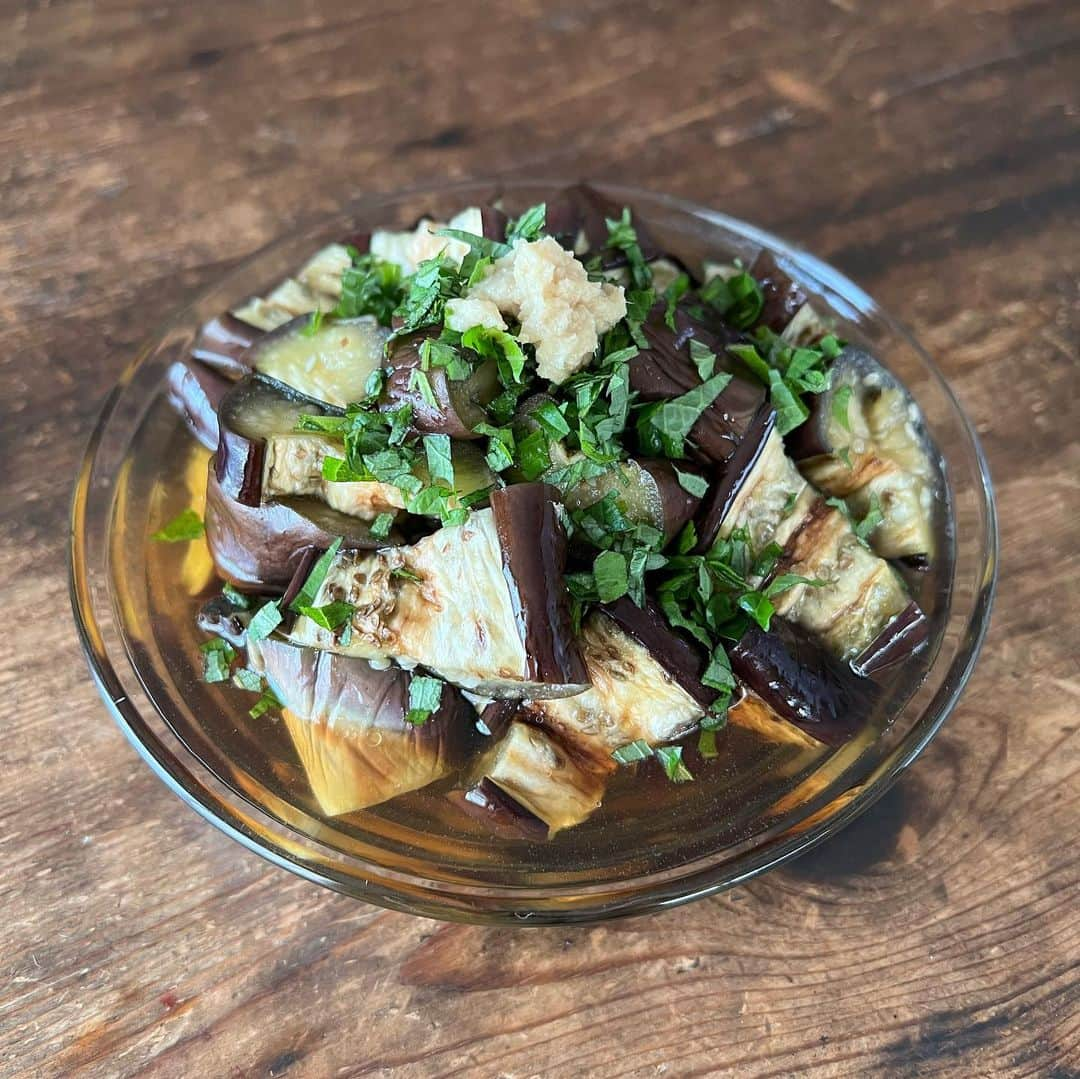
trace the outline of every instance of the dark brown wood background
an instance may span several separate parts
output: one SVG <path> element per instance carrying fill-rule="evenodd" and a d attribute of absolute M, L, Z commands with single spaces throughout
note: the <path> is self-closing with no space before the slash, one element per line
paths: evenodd
<path fill-rule="evenodd" d="M 1077 357 L 1080 5 L 1063 0 L 670 2 L 360 3 L 7 1 L 0 25 L 0 448 L 0 585 L 2 592 L 0 790 L 0 1072 L 9 1075 L 317 1076 L 404 1075 L 1054 1075 L 1080 1075 L 1080 871 L 1078 865 L 1080 663 L 1080 369 Z M 127 747 L 93 691 L 68 618 L 64 553 L 69 485 L 97 407 L 133 348 L 163 316 L 273 236 L 362 192 L 437 179 L 532 172 L 616 178 L 694 198 L 784 233 L 846 269 L 910 324 L 941 363 L 982 434 L 997 485 L 1003 535 L 1002 577 L 994 624 L 979 668 L 957 712 L 908 777 L 869 814 L 820 851 L 745 887 L 672 913 L 595 929 L 511 931 L 449 926 L 380 911 L 298 881 L 245 852 L 182 808 Z"/>

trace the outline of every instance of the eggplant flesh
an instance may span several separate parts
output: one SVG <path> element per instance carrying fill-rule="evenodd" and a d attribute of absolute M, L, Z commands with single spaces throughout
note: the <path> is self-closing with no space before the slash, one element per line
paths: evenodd
<path fill-rule="evenodd" d="M 694 728 L 706 709 L 647 647 L 626 633 L 609 614 L 596 609 L 586 619 L 578 636 L 591 686 L 580 695 L 554 700 L 535 700 L 525 706 L 527 714 L 574 751 L 575 756 L 601 771 L 614 769 L 613 751 L 638 739 L 654 746 L 679 739 Z"/>
<path fill-rule="evenodd" d="M 212 451 L 216 449 L 219 439 L 219 430 L 217 412 L 221 402 L 232 384 L 218 373 L 183 361 L 176 361 L 170 367 L 166 376 L 168 400 L 173 409 L 180 415 L 191 432 L 204 447 Z"/>
<path fill-rule="evenodd" d="M 218 573 L 238 589 L 256 592 L 276 592 L 288 585 L 302 561 L 306 550 L 327 548 L 339 537 L 346 549 L 368 549 L 396 545 L 401 539 L 394 533 L 379 539 L 372 538 L 368 524 L 354 517 L 334 510 L 315 499 L 295 498 L 249 506 L 227 496 L 218 482 L 211 462 L 207 483 L 205 517 L 207 545 Z"/>
<path fill-rule="evenodd" d="M 310 316 L 305 315 L 285 323 L 253 344 L 248 357 L 251 366 L 266 377 L 287 386 L 309 398 L 340 408 L 363 399 L 370 374 L 382 367 L 384 347 L 390 333 L 370 317 L 345 320 L 327 320 L 313 329 Z"/>
<path fill-rule="evenodd" d="M 291 637 L 298 643 L 368 659 L 395 659 L 403 666 L 422 665 L 463 688 L 491 697 L 558 696 L 579 693 L 586 688 L 572 638 L 563 640 L 562 616 L 541 627 L 540 617 L 559 608 L 566 590 L 561 575 L 515 577 L 515 588 L 543 588 L 544 595 L 513 596 L 504 571 L 504 556 L 492 509 L 474 512 L 464 525 L 444 527 L 412 545 L 367 555 L 340 551 L 315 601 L 315 606 L 342 599 L 355 607 L 348 641 L 305 618 L 298 618 Z M 548 656 L 540 649 L 530 655 L 523 642 L 530 631 L 549 640 Z M 554 656 L 554 670 L 547 665 Z"/>
<path fill-rule="evenodd" d="M 550 835 L 586 820 L 601 804 L 608 770 L 598 772 L 584 764 L 547 732 L 520 720 L 514 720 L 493 748 L 481 758 L 474 770 L 476 775 L 494 785 L 521 807 L 544 823 Z"/>
<path fill-rule="evenodd" d="M 230 311 L 231 315 L 242 322 L 262 331 L 272 331 L 301 315 L 307 315 L 317 310 L 329 313 L 336 306 L 341 294 L 341 281 L 343 273 L 351 264 L 351 256 L 343 244 L 331 244 L 317 252 L 299 271 L 295 278 L 287 278 L 264 297 L 253 297 Z"/>
<path fill-rule="evenodd" d="M 689 353 L 689 343 L 693 338 L 714 352 L 717 358 L 716 372 L 733 370 L 725 351 L 727 345 L 741 339 L 737 334 L 722 335 L 715 333 L 682 309 L 676 311 L 674 332 L 664 322 L 664 307 L 662 303 L 655 306 L 641 329 L 650 345 L 630 361 L 630 385 L 641 401 L 659 401 L 679 396 L 700 385 L 702 381 Z M 731 456 L 765 398 L 764 388 L 736 374 L 696 422 L 690 432 L 689 439 L 693 456 L 702 461 L 721 464 Z"/>
<path fill-rule="evenodd" d="M 380 404 L 383 409 L 395 409 L 407 403 L 412 409 L 412 427 L 419 432 L 445 434 L 456 439 L 479 439 L 473 429 L 487 419 L 484 408 L 499 393 L 497 366 L 493 360 L 479 365 L 468 379 L 451 380 L 443 368 L 431 367 L 425 373 L 435 404 L 428 400 L 416 384 L 414 372 L 422 367 L 419 348 L 424 339 L 436 335 L 424 331 L 395 340 L 389 363 L 390 368 Z"/>
<path fill-rule="evenodd" d="M 828 745 L 840 745 L 854 735 L 871 712 L 877 696 L 877 686 L 857 674 L 819 642 L 780 619 L 774 619 L 767 633 L 754 623 L 728 652 L 732 669 L 738 679 L 762 700 L 778 716 Z"/>
<path fill-rule="evenodd" d="M 468 705 L 449 687 L 444 687 L 439 709 L 422 725 L 408 724 L 410 674 L 397 668 L 376 669 L 364 661 L 296 647 L 278 639 L 271 638 L 248 643 L 248 664 L 262 675 L 284 707 L 283 717 L 318 804 L 328 817 L 354 812 L 420 788 L 449 775 L 463 760 Z"/>
<path fill-rule="evenodd" d="M 905 389 L 868 354 L 848 346 L 832 365 L 830 390 L 811 399 L 811 417 L 789 439 L 791 450 L 805 476 L 822 490 L 845 499 L 853 514 L 862 518 L 869 510 L 874 495 L 885 518 L 869 537 L 875 552 L 885 558 L 934 557 L 934 511 L 938 486 L 933 452 L 923 429 L 920 412 Z M 844 418 L 838 417 L 843 393 L 848 398 Z"/>
<path fill-rule="evenodd" d="M 701 500 L 683 488 L 670 461 L 659 459 L 638 458 L 619 463 L 598 477 L 583 481 L 568 491 L 564 501 L 568 509 L 575 510 L 592 506 L 614 491 L 623 514 L 630 520 L 651 525 L 664 533 L 665 543 L 674 538 L 694 515 Z M 700 470 L 688 462 L 681 471 L 700 476 Z"/>
<path fill-rule="evenodd" d="M 818 500 L 793 534 L 774 572 L 790 572 L 825 584 L 817 585 L 797 584 L 772 598 L 778 615 L 814 634 L 837 655 L 847 660 L 858 656 L 910 602 L 904 583 L 895 570 L 861 543 L 844 514 Z"/>

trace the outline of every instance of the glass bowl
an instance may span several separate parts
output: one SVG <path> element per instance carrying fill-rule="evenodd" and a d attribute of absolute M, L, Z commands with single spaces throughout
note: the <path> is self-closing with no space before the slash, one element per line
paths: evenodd
<path fill-rule="evenodd" d="M 934 633 L 917 686 L 906 685 L 856 740 L 837 750 L 779 746 L 729 726 L 719 760 L 700 768 L 695 783 L 678 786 L 619 776 L 598 815 L 544 844 L 494 838 L 462 818 L 446 818 L 446 801 L 437 788 L 342 818 L 321 816 L 282 723 L 248 717 L 249 698 L 230 686 L 203 683 L 195 612 L 214 588 L 211 562 L 203 543 L 150 544 L 148 535 L 189 505 L 201 511 L 206 458 L 166 403 L 163 376 L 170 362 L 187 354 L 200 323 L 282 279 L 319 245 L 377 224 L 407 227 L 424 212 L 438 217 L 501 194 L 513 211 L 542 200 L 562 184 L 512 181 L 497 185 L 475 182 L 363 199 L 341 215 L 303 229 L 263 249 L 165 324 L 134 358 L 106 401 L 82 462 L 73 499 L 70 560 L 73 608 L 90 669 L 109 710 L 136 750 L 175 793 L 208 821 L 253 851 L 311 881 L 386 907 L 444 919 L 524 925 L 583 922 L 662 909 L 726 889 L 808 850 L 870 807 L 920 753 L 949 714 L 970 675 L 988 623 L 997 563 L 997 536 L 990 479 L 976 436 L 939 372 L 909 334 L 853 283 L 826 264 L 745 223 L 673 198 L 609 184 L 596 185 L 617 203 L 630 205 L 667 246 L 692 263 L 706 256 L 752 258 L 762 246 L 837 319 L 843 335 L 868 347 L 911 389 L 943 458 L 952 529 L 946 542 L 945 571 L 926 603 L 935 608 Z"/>

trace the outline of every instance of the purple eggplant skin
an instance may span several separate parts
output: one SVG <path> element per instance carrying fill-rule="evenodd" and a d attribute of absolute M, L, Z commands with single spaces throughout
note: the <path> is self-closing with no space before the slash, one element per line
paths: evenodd
<path fill-rule="evenodd" d="M 431 406 L 420 390 L 412 386 L 413 372 L 421 367 L 420 347 L 424 340 L 438 336 L 438 330 L 424 330 L 394 340 L 389 361 L 389 371 L 380 401 L 380 409 L 392 410 L 408 403 L 412 408 L 412 427 L 420 433 L 445 434 L 457 439 L 474 440 L 481 437 L 472 429 L 486 420 L 483 409 L 499 392 L 496 364 L 492 361 L 480 365 L 469 379 L 455 381 L 448 378 L 445 369 L 432 366 L 426 373 L 436 404 Z"/>
<path fill-rule="evenodd" d="M 213 560 L 219 574 L 240 590 L 262 593 L 278 592 L 287 587 L 310 550 L 325 550 L 340 536 L 346 549 L 368 549 L 397 545 L 401 540 L 394 532 L 382 539 L 372 538 L 367 523 L 345 514 L 341 514 L 314 500 L 298 498 L 251 506 L 228 496 L 217 479 L 215 468 L 211 461 L 207 483 L 205 514 L 206 539 Z"/>
<path fill-rule="evenodd" d="M 779 268 L 770 252 L 762 250 L 748 270 L 761 286 L 764 299 L 763 307 L 756 325 L 764 325 L 777 334 L 782 332 L 808 298 L 799 285 L 784 271 Z"/>
<path fill-rule="evenodd" d="M 912 601 L 909 606 L 899 613 L 863 651 L 850 664 L 858 674 L 868 677 L 909 658 L 925 643 L 929 635 L 929 621 L 916 602 Z"/>
<path fill-rule="evenodd" d="M 488 736 L 497 737 L 501 735 L 516 716 L 521 707 L 521 701 L 511 698 L 504 698 L 491 701 L 482 711 L 478 717 L 477 726 L 487 730 Z"/>
<path fill-rule="evenodd" d="M 589 676 L 573 632 L 568 593 L 564 580 L 568 547 L 567 537 L 555 509 L 559 496 L 557 489 L 542 483 L 523 483 L 492 491 L 490 503 L 502 554 L 503 570 L 510 592 L 518 629 L 527 659 L 526 681 L 543 683 L 588 685 Z"/>
<path fill-rule="evenodd" d="M 219 439 L 215 456 L 217 478 L 225 494 L 249 506 L 257 506 L 261 503 L 267 436 L 292 431 L 299 414 L 323 415 L 339 411 L 321 403 L 303 397 L 278 383 L 271 383 L 256 375 L 249 375 L 234 385 L 222 399 L 218 408 Z"/>
<path fill-rule="evenodd" d="M 457 766 L 462 762 L 469 735 L 471 706 L 451 687 L 444 684 L 439 708 L 421 725 L 410 724 L 405 718 L 409 710 L 409 685 L 412 676 L 399 668 L 376 669 L 363 660 L 294 645 L 273 636 L 256 642 L 248 642 L 248 656 L 251 667 L 263 674 L 284 707 L 297 716 L 328 727 L 380 732 L 391 737 L 404 750 L 434 755 L 442 765 Z M 380 742 L 371 739 L 372 752 L 376 752 Z"/>
<path fill-rule="evenodd" d="M 181 417 L 191 432 L 204 447 L 212 451 L 217 449 L 219 438 L 217 411 L 221 401 L 232 385 L 230 381 L 216 372 L 178 359 L 171 365 L 166 376 L 168 400 L 170 404 Z"/>
<path fill-rule="evenodd" d="M 705 554 L 711 549 L 736 498 L 755 467 L 776 424 L 776 412 L 768 403 L 762 402 L 731 457 L 724 463 L 716 468 L 712 482 L 703 502 L 697 522 L 698 541 L 694 549 L 694 554 Z"/>
<path fill-rule="evenodd" d="M 545 823 L 487 778 L 483 778 L 472 788 L 450 792 L 447 799 L 469 817 L 481 823 L 494 834 L 504 838 L 545 842 L 548 837 L 548 827 Z"/>
<path fill-rule="evenodd" d="M 264 332 L 243 322 L 227 312 L 210 320 L 201 327 L 191 351 L 193 358 L 233 380 L 241 378 L 251 370 L 252 366 L 248 353 L 250 346 L 264 336 Z"/>
<path fill-rule="evenodd" d="M 826 745 L 838 746 L 850 739 L 864 725 L 880 692 L 874 683 L 860 676 L 846 663 L 838 659 L 812 637 L 781 619 L 774 618 L 767 633 L 753 622 L 737 643 L 727 649 L 733 673 L 746 687 L 756 694 L 777 714 Z"/>
<path fill-rule="evenodd" d="M 735 371 L 725 351 L 727 345 L 744 339 L 733 331 L 725 334 L 715 333 L 681 308 L 675 312 L 675 331 L 667 326 L 664 317 L 664 303 L 658 303 L 651 311 L 642 329 L 649 346 L 630 361 L 630 385 L 640 401 L 657 401 L 677 397 L 698 386 L 702 381 L 689 353 L 689 341 L 696 339 L 715 353 L 717 358 L 716 372 Z M 703 462 L 721 464 L 731 456 L 765 397 L 764 387 L 734 374 L 731 381 L 699 418 L 691 430 L 692 456 Z"/>
<path fill-rule="evenodd" d="M 497 207 L 489 204 L 481 205 L 482 237 L 504 243 L 510 219 L 506 213 Z"/>
<path fill-rule="evenodd" d="M 665 619 L 654 605 L 647 601 L 645 607 L 639 607 L 630 599 L 625 596 L 613 602 L 601 605 L 600 609 L 626 634 L 640 644 L 686 693 L 704 709 L 709 709 L 718 693 L 702 684 L 701 678 L 706 665 L 704 657 L 694 645 L 670 628 Z"/>
<path fill-rule="evenodd" d="M 251 611 L 238 609 L 221 594 L 213 597 L 202 606 L 197 617 L 197 625 L 199 629 L 208 634 L 222 638 L 235 647 L 240 648 L 245 647 L 247 627 L 252 615 Z"/>
<path fill-rule="evenodd" d="M 358 254 L 364 254 L 370 251 L 371 231 L 355 231 L 345 236 L 341 241 L 342 246 L 354 248 Z"/>
<path fill-rule="evenodd" d="M 585 257 L 600 255 L 602 268 L 607 271 L 627 266 L 627 257 L 623 251 L 608 247 L 608 230 L 605 219 L 619 220 L 624 206 L 609 199 L 588 184 L 580 183 L 559 191 L 547 203 L 545 231 L 567 249 L 574 250 L 579 233 L 584 232 L 588 246 Z M 646 262 L 651 261 L 664 253 L 655 242 L 645 226 L 634 220 L 639 246 Z"/>
<path fill-rule="evenodd" d="M 665 542 L 670 542 L 694 516 L 702 499 L 687 491 L 680 483 L 672 462 L 662 459 L 638 458 L 634 462 L 652 478 L 660 498 Z M 685 474 L 702 475 L 702 470 L 687 462 L 680 470 Z"/>

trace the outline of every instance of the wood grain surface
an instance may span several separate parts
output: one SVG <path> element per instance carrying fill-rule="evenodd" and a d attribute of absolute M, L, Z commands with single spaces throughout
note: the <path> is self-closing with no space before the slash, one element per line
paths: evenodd
<path fill-rule="evenodd" d="M 12 1076 L 476 1076 L 839 1075 L 1080 1076 L 1080 661 L 1080 368 L 1077 355 L 1080 138 L 1080 5 L 1063 0 L 670 2 L 389 3 L 6 0 L 0 25 L 0 485 L 3 730 L 0 753 L 0 1073 Z M 620 179 L 694 198 L 783 233 L 843 267 L 910 324 L 939 361 L 980 431 L 997 487 L 1004 545 L 999 597 L 986 651 L 958 710 L 916 766 L 871 813 L 811 856 L 734 891 L 667 914 L 592 929 L 515 931 L 449 926 L 380 911 L 306 884 L 248 854 L 181 806 L 129 749 L 95 695 L 69 619 L 64 559 L 68 490 L 95 412 L 134 346 L 168 313 L 246 254 L 296 223 L 366 191 L 445 178 L 535 173 Z"/>

